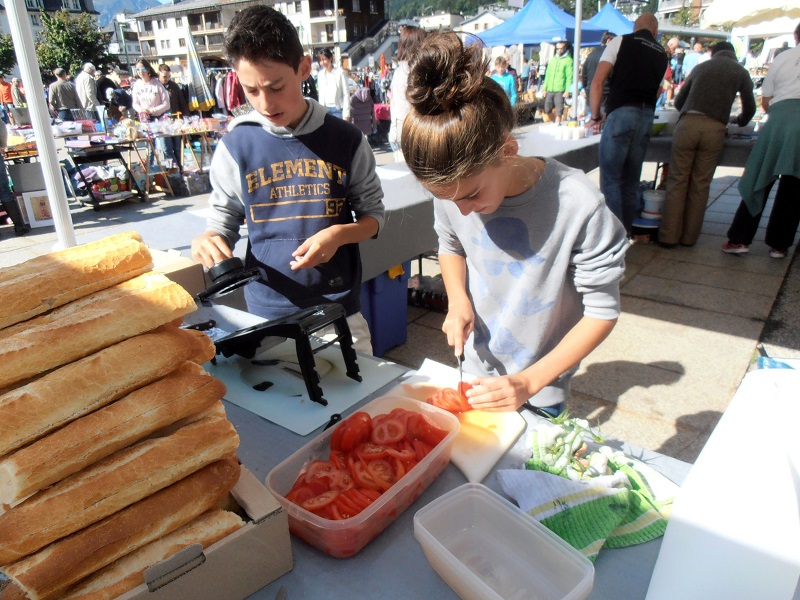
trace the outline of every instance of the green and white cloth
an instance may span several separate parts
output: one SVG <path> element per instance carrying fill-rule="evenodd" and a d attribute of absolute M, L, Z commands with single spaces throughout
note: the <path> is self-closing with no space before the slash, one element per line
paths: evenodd
<path fill-rule="evenodd" d="M 524 470 L 500 470 L 498 475 L 502 488 L 520 507 L 593 561 L 602 547 L 619 548 L 650 541 L 663 535 L 678 486 L 641 462 L 607 446 L 600 446 L 590 441 L 583 447 L 591 433 L 586 423 L 579 420 L 571 420 L 561 425 L 541 425 L 532 432 L 533 453 Z M 582 459 L 582 452 L 586 452 L 589 459 Z"/>

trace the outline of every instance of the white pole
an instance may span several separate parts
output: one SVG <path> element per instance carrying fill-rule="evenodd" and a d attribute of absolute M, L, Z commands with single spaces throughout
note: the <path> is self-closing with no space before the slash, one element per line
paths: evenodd
<path fill-rule="evenodd" d="M 573 51 L 574 55 L 573 82 L 573 96 L 572 109 L 570 113 L 573 119 L 577 119 L 578 101 L 578 90 L 580 62 L 580 51 L 582 27 L 582 0 L 576 0 L 575 19 L 575 23 L 574 46 Z"/>
<path fill-rule="evenodd" d="M 5 5 L 8 15 L 8 19 L 22 80 L 28 93 L 26 97 L 31 118 L 31 122 L 35 135 L 39 160 L 43 171 L 45 186 L 53 214 L 57 238 L 55 249 L 60 249 L 75 246 L 77 242 L 72 222 L 51 128 L 51 117 L 45 101 L 42 81 L 26 7 L 23 0 L 6 0 Z"/>
<path fill-rule="evenodd" d="M 334 67 L 341 66 L 341 57 L 339 41 L 339 25 L 338 4 L 338 0 L 334 0 L 334 44 L 335 42 L 334 58 L 335 62 Z"/>

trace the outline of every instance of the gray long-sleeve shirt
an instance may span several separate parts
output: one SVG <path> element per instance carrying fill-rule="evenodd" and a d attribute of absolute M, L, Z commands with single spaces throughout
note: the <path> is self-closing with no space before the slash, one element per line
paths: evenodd
<path fill-rule="evenodd" d="M 698 112 L 725 124 L 729 123 L 731 107 L 738 92 L 741 99 L 741 111 L 736 120 L 740 126 L 746 125 L 755 114 L 756 106 L 753 94 L 753 84 L 749 74 L 738 62 L 734 54 L 727 50 L 721 50 L 713 55 L 711 59 L 694 67 L 675 98 L 675 106 L 681 113 Z"/>

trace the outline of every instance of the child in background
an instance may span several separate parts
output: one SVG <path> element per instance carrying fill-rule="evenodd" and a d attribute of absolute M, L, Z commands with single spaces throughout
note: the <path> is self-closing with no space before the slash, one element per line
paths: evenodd
<path fill-rule="evenodd" d="M 408 81 L 408 97 L 412 108 L 403 125 L 401 148 L 411 172 L 434 195 L 435 227 L 439 241 L 439 260 L 450 306 L 442 329 L 458 357 L 464 352 L 464 370 L 478 376 L 467 396 L 474 409 L 514 411 L 527 402 L 559 413 L 569 395 L 569 380 L 580 362 L 609 335 L 619 314 L 619 283 L 624 273 L 624 256 L 628 244 L 622 224 L 608 209 L 600 192 L 583 173 L 552 160 L 518 155 L 518 144 L 511 134 L 515 119 L 508 97 L 497 83 L 484 75 L 487 68 L 478 45 L 465 48 L 455 33 L 432 33 L 417 53 Z"/>
<path fill-rule="evenodd" d="M 240 237 L 239 229 L 246 220 L 248 231 L 247 268 L 258 267 L 262 278 L 245 286 L 245 296 L 249 312 L 273 320 L 317 304 L 336 302 L 344 306 L 356 349 L 371 355 L 371 340 L 366 321 L 360 312 L 361 264 L 358 242 L 376 236 L 384 221 L 383 194 L 375 168 L 375 158 L 365 137 L 355 126 L 331 115 L 318 102 L 303 97 L 301 84 L 311 73 L 311 57 L 305 56 L 295 28 L 285 16 L 270 7 L 258 5 L 242 10 L 231 23 L 225 38 L 225 49 L 254 111 L 233 120 L 214 154 L 209 177 L 213 190 L 209 201 L 212 215 L 207 219 L 207 231 L 192 241 L 192 256 L 208 268 L 232 256 L 232 249 Z"/>

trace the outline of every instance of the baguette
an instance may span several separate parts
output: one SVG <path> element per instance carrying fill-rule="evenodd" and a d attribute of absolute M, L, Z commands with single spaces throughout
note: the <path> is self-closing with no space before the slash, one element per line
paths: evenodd
<path fill-rule="evenodd" d="M 152 542 L 125 556 L 85 579 L 68 591 L 63 600 L 112 600 L 142 583 L 145 570 L 151 566 L 171 556 L 186 547 L 198 543 L 205 549 L 244 526 L 244 521 L 234 513 L 218 509 L 212 509 L 188 524 L 156 541 Z"/>
<path fill-rule="evenodd" d="M 80 299 L 31 320 L 0 330 L 0 363 L 4 367 L 0 372 L 0 388 L 4 387 L 81 358 L 133 336 L 148 331 L 195 310 L 195 301 L 184 289 L 161 274 L 148 272 L 128 281 Z"/>
<path fill-rule="evenodd" d="M 208 336 L 199 331 L 165 328 L 129 339 L 52 372 L 0 396 L 0 456 L 19 448 L 65 424 L 106 405 L 138 388 L 166 375 L 188 360 L 200 363 L 207 361 L 214 356 L 214 347 Z"/>
<path fill-rule="evenodd" d="M 74 300 L 122 282 L 152 269 L 153 264 L 151 254 L 136 232 L 124 232 L 93 242 L 59 251 L 10 267 L 0 269 L 0 304 L 3 308 L 0 318 L 0 329 L 31 318 Z"/>
<path fill-rule="evenodd" d="M 33 599 L 62 598 L 67 588 L 116 560 L 182 527 L 213 507 L 237 482 L 240 472 L 238 461 L 234 457 L 213 463 L 178 482 L 74 534 L 56 542 L 38 552 L 4 568 L 3 572 Z"/>
<path fill-rule="evenodd" d="M 131 393 L 114 403 L 77 420 L 24 448 L 0 460 L 0 503 L 13 505 L 28 496 L 146 437 L 153 432 L 197 412 L 208 408 L 223 396 L 225 388 L 221 381 L 208 375 L 202 367 L 193 363 L 186 363 L 171 374 Z"/>
<path fill-rule="evenodd" d="M 0 565 L 8 564 L 40 549 L 50 543 L 100 520 L 167 486 L 212 462 L 235 452 L 239 439 L 233 427 L 227 420 L 213 417 L 191 424 L 166 437 L 140 442 L 116 453 L 34 495 L 0 516 Z"/>
<path fill-rule="evenodd" d="M 149 436 L 151 439 L 168 435 L 187 425 L 208 417 L 216 417 L 227 418 L 226 412 L 222 401 L 218 400 L 199 412 L 192 414 L 173 423 L 164 428 L 160 429 Z"/>

